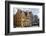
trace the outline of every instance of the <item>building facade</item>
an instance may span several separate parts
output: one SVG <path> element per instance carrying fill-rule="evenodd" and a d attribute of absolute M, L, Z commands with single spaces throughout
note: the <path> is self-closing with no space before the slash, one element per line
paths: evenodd
<path fill-rule="evenodd" d="M 14 23 L 16 26 L 17 27 L 27 27 L 32 26 L 32 12 L 27 12 L 26 10 L 26 12 L 19 9 L 18 10 L 16 14 L 15 16 L 14 14 Z"/>

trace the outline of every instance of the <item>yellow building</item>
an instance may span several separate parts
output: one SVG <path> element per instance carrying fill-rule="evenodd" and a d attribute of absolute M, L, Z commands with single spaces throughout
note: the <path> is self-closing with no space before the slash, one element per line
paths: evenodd
<path fill-rule="evenodd" d="M 25 27 L 30 26 L 32 25 L 32 13 L 30 12 L 31 13 L 27 12 L 25 14 L 25 12 L 18 9 L 18 10 L 15 16 L 14 17 L 14 23 L 16 26 L 17 27 L 24 27 L 27 26 Z"/>

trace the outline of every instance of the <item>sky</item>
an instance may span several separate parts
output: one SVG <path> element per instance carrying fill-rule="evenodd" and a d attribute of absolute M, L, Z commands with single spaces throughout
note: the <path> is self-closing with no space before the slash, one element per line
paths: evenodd
<path fill-rule="evenodd" d="M 39 18 L 39 13 L 40 13 L 38 8 L 13 8 L 13 12 L 15 13 L 12 14 L 16 14 L 17 13 L 17 9 L 19 9 L 23 11 L 29 11 L 27 12 L 31 11 L 33 15 L 37 15 Z"/>

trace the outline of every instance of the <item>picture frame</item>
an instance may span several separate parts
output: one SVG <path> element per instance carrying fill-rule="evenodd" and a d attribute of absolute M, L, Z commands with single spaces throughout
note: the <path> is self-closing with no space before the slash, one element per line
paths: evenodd
<path fill-rule="evenodd" d="M 17 35 L 17 34 L 34 34 L 34 33 L 44 33 L 45 30 L 45 27 L 44 26 L 45 26 L 45 4 L 44 3 L 39 3 L 39 2 L 19 2 L 19 1 L 5 1 L 5 35 Z M 12 7 L 12 4 L 15 9 L 16 4 L 20 4 L 18 5 L 19 8 L 21 6 L 22 7 L 23 6 L 23 7 L 26 7 L 27 6 L 27 7 L 32 7 L 33 6 L 34 7 L 34 6 L 37 7 L 38 6 L 38 7 L 41 6 L 41 10 L 40 10 L 41 13 L 40 13 L 41 14 L 41 17 L 40 18 L 42 18 L 42 20 L 41 20 L 42 22 L 39 23 L 43 23 L 41 24 L 42 27 L 41 30 L 39 30 L 37 29 L 37 31 L 30 31 L 31 29 L 30 28 L 25 29 L 24 27 L 23 29 L 18 29 L 18 32 L 16 30 L 17 30 L 17 29 L 11 32 L 11 28 L 10 25 L 12 25 L 10 24 L 10 19 L 11 19 L 10 16 L 11 13 L 10 12 L 12 12 L 12 9 L 11 8 Z M 32 28 L 36 30 L 36 28 Z M 28 6 L 28 5 L 31 5 L 31 6 Z M 28 31 L 28 29 L 30 30 Z M 12 21 L 14 21 L 12 20 Z M 38 28 L 39 26 L 37 28 Z M 22 30 L 20 31 L 20 30 Z M 11 5 L 11 6 L 10 5 Z M 24 5 L 24 6 L 23 6 Z M 39 8 L 40 9 L 40 8 Z M 12 23 L 12 22 L 11 22 Z M 27 30 L 27 31 L 26 31 Z M 16 32 L 15 32 L 16 31 Z"/>

